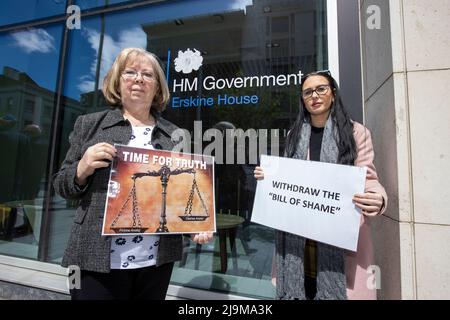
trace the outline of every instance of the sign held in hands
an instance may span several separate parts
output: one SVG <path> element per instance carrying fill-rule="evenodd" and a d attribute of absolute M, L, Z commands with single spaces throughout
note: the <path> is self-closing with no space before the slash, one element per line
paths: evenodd
<path fill-rule="evenodd" d="M 265 179 L 258 181 L 251 221 L 283 231 L 356 252 L 359 233 L 360 219 L 360 212 L 352 202 L 353 194 L 364 192 L 366 168 L 278 157 L 261 155 L 261 166 L 264 170 Z"/>

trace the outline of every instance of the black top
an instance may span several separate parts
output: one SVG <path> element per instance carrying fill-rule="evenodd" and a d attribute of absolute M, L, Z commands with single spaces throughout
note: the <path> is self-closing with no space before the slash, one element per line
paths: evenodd
<path fill-rule="evenodd" d="M 320 161 L 320 155 L 322 140 L 323 136 L 324 128 L 319 128 L 312 126 L 311 126 L 310 147 L 310 160 L 315 161 Z"/>
<path fill-rule="evenodd" d="M 317 285 L 316 281 L 317 273 L 317 245 L 315 241 L 306 238 L 305 249 L 304 263 L 305 277 L 305 292 L 307 299 L 314 299 L 317 291 Z M 310 160 L 315 161 L 320 161 L 320 155 L 323 136 L 324 128 L 318 128 L 311 125 L 311 132 L 309 148 L 310 150 Z"/>

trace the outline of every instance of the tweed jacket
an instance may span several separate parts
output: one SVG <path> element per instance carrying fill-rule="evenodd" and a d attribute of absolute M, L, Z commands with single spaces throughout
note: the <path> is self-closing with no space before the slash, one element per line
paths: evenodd
<path fill-rule="evenodd" d="M 78 163 L 87 149 L 91 146 L 101 142 L 123 144 L 128 144 L 132 134 L 132 127 L 129 121 L 123 118 L 120 108 L 79 116 L 75 123 L 73 132 L 69 136 L 70 147 L 60 169 L 54 176 L 53 184 L 56 192 L 66 199 L 75 199 L 79 200 L 78 206 L 68 242 L 61 265 L 65 267 L 75 265 L 84 270 L 106 273 L 110 271 L 110 259 L 111 237 L 101 235 L 102 226 L 107 193 L 108 182 L 110 174 L 110 167 L 97 169 L 88 179 L 87 185 L 80 187 L 74 182 Z M 172 141 L 171 134 L 177 127 L 157 114 L 152 112 L 156 120 L 156 124 L 151 136 L 151 143 L 155 149 L 170 150 L 175 146 L 176 142 Z M 160 245 L 157 258 L 157 265 L 180 260 L 182 253 L 182 235 L 161 235 L 160 240 Z"/>

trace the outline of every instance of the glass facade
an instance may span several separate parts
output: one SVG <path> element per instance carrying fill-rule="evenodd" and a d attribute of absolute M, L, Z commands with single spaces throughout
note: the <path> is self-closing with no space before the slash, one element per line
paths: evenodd
<path fill-rule="evenodd" d="M 22 30 L 0 34 L 0 41 L 2 49 L 0 53 L 0 113 L 0 148 L 2 152 L 0 167 L 1 177 L 0 190 L 0 253 L 34 259 L 38 259 L 38 247 L 41 237 L 40 231 L 44 213 L 44 204 L 46 185 L 48 181 L 48 154 L 50 145 L 55 104 L 55 95 L 60 55 L 59 51 L 63 26 L 50 25 L 26 30 Z"/>
<path fill-rule="evenodd" d="M 156 1 L 134 0 L 76 0 L 72 3 L 80 7 L 81 10 L 90 9 L 98 9 L 112 7 L 123 4 L 130 4 L 132 5 L 141 2 L 145 3 L 146 2 L 154 2 Z"/>
<path fill-rule="evenodd" d="M 60 1 L 54 1 L 54 11 L 47 11 L 39 0 L 35 2 L 36 13 L 32 15 L 10 15 L 1 19 L 1 26 L 41 19 L 42 23 L 32 28 L 0 32 L 0 62 L 2 72 L 0 76 L 0 143 L 7 156 L 2 156 L 1 175 L 3 181 L 0 196 L 0 254 L 16 256 L 48 262 L 60 263 L 78 203 L 59 198 L 51 188 L 49 178 L 59 166 L 68 149 L 68 137 L 77 116 L 102 110 L 107 107 L 100 91 L 103 78 L 119 51 L 126 47 L 139 47 L 155 53 L 160 59 L 165 69 L 172 98 L 163 116 L 192 134 L 192 152 L 207 152 L 213 141 L 224 150 L 211 152 L 216 156 L 215 192 L 218 233 L 210 244 L 202 245 L 186 242 L 182 261 L 177 263 L 171 283 L 194 288 L 260 298 L 272 298 L 275 290 L 270 281 L 274 243 L 274 230 L 250 222 L 256 185 L 252 173 L 261 153 L 281 154 L 288 127 L 296 117 L 298 105 L 298 73 L 328 68 L 326 1 L 302 0 L 249 0 L 121 1 L 74 1 L 83 10 L 98 8 L 100 14 L 81 17 L 81 29 L 65 30 L 65 21 L 46 23 L 44 18 L 66 12 Z M 236 133 L 230 140 L 217 141 L 203 134 L 210 127 Z M 190 65 L 183 58 L 193 54 L 202 58 L 200 65 Z M 252 149 L 251 132 L 256 132 L 256 149 Z M 244 150 L 244 158 L 239 158 L 239 150 Z M 119 5 L 127 3 L 135 5 L 127 7 Z M 105 7 L 118 9 L 101 11 Z"/>
<path fill-rule="evenodd" d="M 0 26 L 11 25 L 30 22 L 36 19 L 43 19 L 60 15 L 65 15 L 66 7 L 66 0 L 31 1 L 27 0 L 6 0 L 0 2 Z"/>

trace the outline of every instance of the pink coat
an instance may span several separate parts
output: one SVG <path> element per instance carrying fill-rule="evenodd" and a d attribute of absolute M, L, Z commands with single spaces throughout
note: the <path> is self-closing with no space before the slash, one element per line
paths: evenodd
<path fill-rule="evenodd" d="M 371 237 L 371 230 L 369 222 L 370 217 L 361 214 L 361 219 L 357 252 L 345 251 L 345 267 L 347 282 L 347 295 L 349 300 L 374 300 L 377 298 L 376 293 L 376 289 L 371 289 L 373 284 L 372 277 L 372 273 L 367 273 L 368 267 L 374 264 L 373 247 Z M 367 173 L 365 185 L 365 192 L 375 192 L 381 194 L 384 200 L 384 205 L 379 214 L 383 214 L 387 206 L 388 199 L 384 188 L 379 182 L 375 167 L 373 163 L 374 157 L 374 151 L 370 131 L 358 122 L 354 122 L 354 136 L 357 147 L 357 158 L 355 162 L 356 166 L 367 166 Z M 272 275 L 273 275 L 272 281 L 275 285 L 275 272 L 273 263 Z"/>
<path fill-rule="evenodd" d="M 345 264 L 347 283 L 347 293 L 348 299 L 371 299 L 375 300 L 377 298 L 376 289 L 368 288 L 373 285 L 371 278 L 373 277 L 372 273 L 367 273 L 368 267 L 374 264 L 373 249 L 370 226 L 369 221 L 372 217 L 365 215 L 361 215 L 361 220 L 357 250 L 356 252 L 346 251 L 345 258 Z M 374 151 L 370 131 L 360 123 L 354 122 L 354 135 L 357 147 L 358 153 L 355 163 L 356 166 L 367 166 L 367 173 L 365 185 L 365 192 L 373 192 L 381 194 L 384 200 L 384 205 L 379 214 L 383 214 L 387 206 L 388 198 L 385 189 L 379 182 L 375 167 L 373 163 L 374 157 Z"/>

